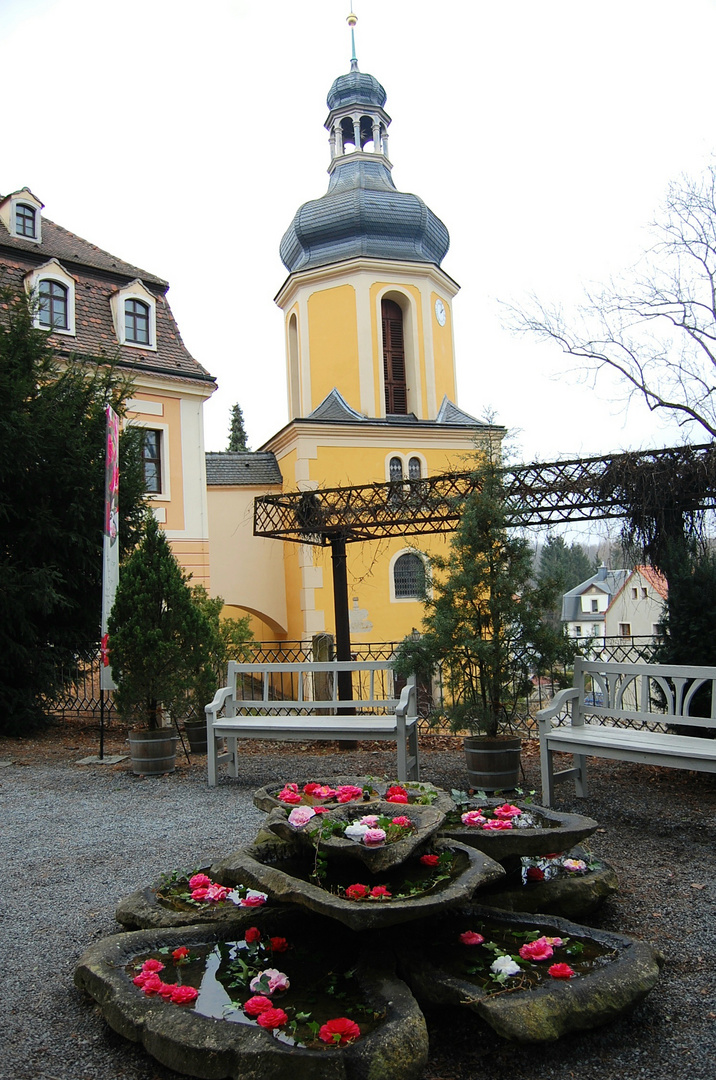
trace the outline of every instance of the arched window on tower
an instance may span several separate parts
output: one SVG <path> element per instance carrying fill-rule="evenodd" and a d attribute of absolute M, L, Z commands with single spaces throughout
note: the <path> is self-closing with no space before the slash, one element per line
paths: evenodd
<path fill-rule="evenodd" d="M 394 594 L 396 599 L 423 599 L 425 594 L 425 564 L 419 555 L 411 553 L 406 553 L 399 556 L 393 565 L 394 585 Z"/>
<path fill-rule="evenodd" d="M 407 414 L 407 394 L 403 315 L 402 310 L 396 302 L 386 299 L 381 302 L 383 345 L 383 356 L 386 414 Z"/>

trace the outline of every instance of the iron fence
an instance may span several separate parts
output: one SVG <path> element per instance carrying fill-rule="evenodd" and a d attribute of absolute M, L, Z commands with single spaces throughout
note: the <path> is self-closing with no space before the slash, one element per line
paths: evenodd
<path fill-rule="evenodd" d="M 100 686 L 101 657 L 98 648 L 78 658 L 77 665 L 70 670 L 62 670 L 63 688 L 47 707 L 48 714 L 61 719 L 75 718 L 90 723 L 99 721 L 102 708 Z M 332 637 L 322 634 L 320 643 L 297 640 L 251 642 L 246 648 L 245 662 L 300 663 L 334 659 Z M 592 637 L 573 639 L 576 653 L 590 659 L 627 663 L 643 661 L 649 662 L 660 639 L 651 636 L 631 637 Z M 570 664 L 561 664 L 532 677 L 533 688 L 513 722 L 514 732 L 528 738 L 536 737 L 536 712 L 547 705 L 561 688 L 572 683 Z M 420 684 L 418 698 L 421 734 L 451 734 L 448 725 L 435 720 L 444 705 L 439 671 L 430 684 Z M 391 660 L 398 646 L 395 642 L 351 644 L 351 660 Z M 118 716 L 112 692 L 104 692 L 104 723 L 111 724 Z M 296 698 L 296 686 L 285 681 L 273 689 L 277 700 Z M 393 688 L 385 687 L 385 697 L 398 696 L 403 684 L 396 678 Z M 188 706 L 186 719 L 198 715 L 198 710 Z M 354 687 L 355 697 L 364 696 L 362 687 Z M 637 728 L 644 725 L 635 721 L 629 725 Z"/>

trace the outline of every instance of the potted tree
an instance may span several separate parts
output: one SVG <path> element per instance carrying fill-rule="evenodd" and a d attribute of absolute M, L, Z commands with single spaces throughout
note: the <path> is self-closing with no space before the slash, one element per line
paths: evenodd
<path fill-rule="evenodd" d="M 176 739 L 164 724 L 165 715 L 174 715 L 192 687 L 209 669 L 209 654 L 212 632 L 207 618 L 193 599 L 187 577 L 178 564 L 154 516 L 148 516 L 140 543 L 121 568 L 119 585 L 108 624 L 110 661 L 117 688 L 115 699 L 120 714 L 130 727 L 130 747 L 133 771 L 137 774 L 159 774 L 173 770 Z"/>
<path fill-rule="evenodd" d="M 466 502 L 446 558 L 434 558 L 431 588 L 425 599 L 424 631 L 419 641 L 408 637 L 398 650 L 397 671 L 440 671 L 443 689 L 443 706 L 433 714 L 437 723 L 447 718 L 452 732 L 466 734 L 465 745 L 470 786 L 491 791 L 517 787 L 519 776 L 521 741 L 516 732 L 515 719 L 532 691 L 531 673 L 545 663 L 546 653 L 563 639 L 560 631 L 551 628 L 543 616 L 553 600 L 554 588 L 550 582 L 532 583 L 532 552 L 526 539 L 508 528 L 508 510 L 496 451 L 487 450 L 475 470 L 475 492 Z"/>

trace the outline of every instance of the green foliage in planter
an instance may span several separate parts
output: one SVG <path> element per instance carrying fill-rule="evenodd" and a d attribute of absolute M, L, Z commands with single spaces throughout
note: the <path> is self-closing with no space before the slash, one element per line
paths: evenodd
<path fill-rule="evenodd" d="M 555 586 L 547 580 L 536 586 L 531 582 L 532 556 L 527 539 L 508 529 L 503 486 L 496 453 L 487 451 L 475 470 L 479 490 L 466 502 L 446 558 L 433 557 L 432 593 L 425 598 L 424 632 L 419 642 L 407 638 L 398 651 L 397 669 L 400 674 L 433 672 L 440 665 L 449 721 L 453 730 L 496 735 L 509 731 L 518 709 L 532 691 L 531 674 L 544 665 L 563 640 L 542 618 L 554 602 Z"/>
<path fill-rule="evenodd" d="M 148 516 L 142 541 L 121 568 L 119 585 L 108 625 L 112 671 L 118 686 L 116 702 L 121 715 L 128 723 L 153 729 L 160 726 L 162 711 L 167 708 L 174 716 L 182 708 L 188 692 L 210 672 L 213 631 L 209 620 L 194 600 L 187 576 L 176 561 L 166 537 L 153 517 Z"/>

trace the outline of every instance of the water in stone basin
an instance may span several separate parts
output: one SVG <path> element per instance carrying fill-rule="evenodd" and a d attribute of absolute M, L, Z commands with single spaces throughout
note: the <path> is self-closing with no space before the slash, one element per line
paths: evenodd
<path fill-rule="evenodd" d="M 251 1002 L 269 997 L 264 1009 L 282 1010 L 286 1017 L 276 1027 L 268 1029 L 275 1039 L 287 1045 L 326 1048 L 326 1041 L 318 1036 L 324 1024 L 342 1016 L 359 1025 L 359 1039 L 379 1027 L 385 1018 L 385 1012 L 375 1008 L 361 987 L 356 971 L 361 949 L 351 933 L 322 922 L 318 935 L 310 917 L 293 923 L 294 933 L 303 925 L 309 933 L 301 933 L 301 940 L 272 936 L 265 920 L 247 932 L 249 938 L 260 935 L 256 940 L 233 940 L 212 944 L 189 946 L 189 957 L 175 961 L 169 947 L 135 957 L 125 970 L 134 978 L 148 959 L 157 960 L 165 965 L 159 975 L 162 982 L 192 987 L 198 991 L 198 996 L 191 1005 L 179 1006 L 203 1016 L 255 1027 L 265 1027 Z M 260 977 L 269 969 L 287 977 L 288 988 L 269 991 L 269 976 Z"/>

